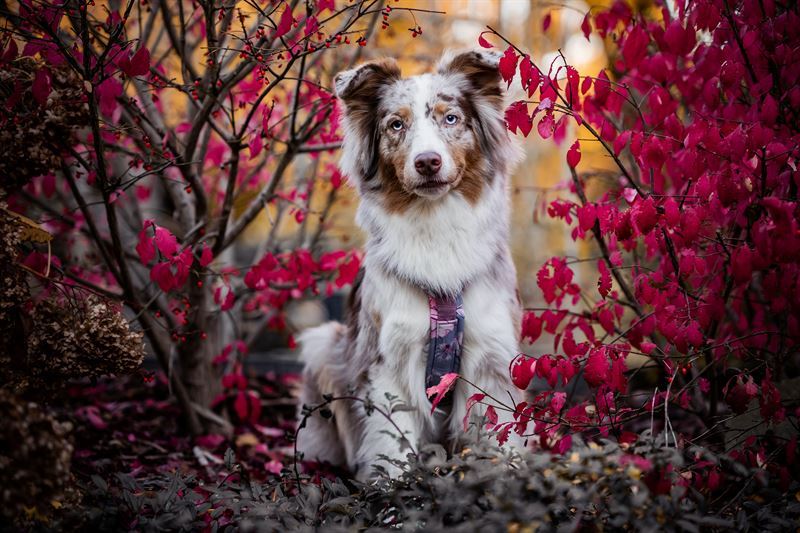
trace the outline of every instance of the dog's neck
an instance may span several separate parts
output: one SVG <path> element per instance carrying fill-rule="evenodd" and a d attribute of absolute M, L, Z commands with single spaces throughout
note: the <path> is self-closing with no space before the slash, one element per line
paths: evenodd
<path fill-rule="evenodd" d="M 356 221 L 367 232 L 366 262 L 374 264 L 429 293 L 454 296 L 464 290 L 469 283 L 488 272 L 498 257 L 507 252 L 508 228 L 508 202 L 505 176 L 498 176 L 487 186 L 474 206 L 457 192 L 450 192 L 443 198 L 427 205 L 413 206 L 403 213 L 390 213 L 382 207 L 379 198 L 366 195 L 361 198 Z"/>

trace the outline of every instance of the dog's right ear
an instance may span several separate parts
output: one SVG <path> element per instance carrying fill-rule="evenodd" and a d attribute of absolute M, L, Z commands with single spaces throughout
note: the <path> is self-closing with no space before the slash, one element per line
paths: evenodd
<path fill-rule="evenodd" d="M 368 99 L 378 98 L 381 87 L 400 78 L 400 69 L 394 59 L 388 58 L 366 63 L 353 69 L 343 71 L 335 76 L 334 81 L 336 95 L 346 104 L 358 100 L 364 101 Z"/>
<path fill-rule="evenodd" d="M 378 147 L 379 143 L 378 110 L 382 89 L 400 79 L 401 75 L 399 67 L 393 59 L 383 59 L 363 64 L 359 67 L 341 72 L 334 77 L 335 94 L 344 105 L 344 138 L 341 165 L 343 171 L 352 179 L 358 183 L 368 184 L 377 174 L 379 158 Z"/>

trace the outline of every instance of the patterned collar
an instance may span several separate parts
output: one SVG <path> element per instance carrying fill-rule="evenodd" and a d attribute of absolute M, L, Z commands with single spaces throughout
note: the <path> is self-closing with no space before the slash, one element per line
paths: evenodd
<path fill-rule="evenodd" d="M 438 385 L 442 377 L 449 373 L 458 373 L 462 354 L 464 326 L 464 314 L 462 297 L 460 293 L 454 297 L 446 296 L 440 296 L 428 293 L 430 316 L 430 334 L 428 346 L 428 355 L 426 367 L 426 388 Z M 444 401 L 449 403 L 452 398 L 445 397 Z"/>

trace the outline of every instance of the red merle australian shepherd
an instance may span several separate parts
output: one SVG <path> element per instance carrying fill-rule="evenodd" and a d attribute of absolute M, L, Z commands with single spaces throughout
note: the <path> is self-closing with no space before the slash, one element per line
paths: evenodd
<path fill-rule="evenodd" d="M 498 54 L 480 51 L 445 55 L 435 72 L 404 79 L 394 59 L 374 61 L 336 75 L 334 88 L 343 106 L 344 140 L 341 167 L 361 196 L 356 219 L 367 235 L 363 275 L 352 293 L 349 323 L 326 323 L 300 336 L 305 367 L 301 402 L 308 405 L 321 404 L 325 395 L 369 398 L 379 406 L 390 398 L 406 406 L 392 415 L 393 424 L 356 401 L 333 401 L 331 418 L 312 416 L 299 434 L 298 447 L 306 459 L 347 465 L 361 479 L 370 479 L 377 464 L 396 476 L 400 469 L 384 459 L 404 459 L 409 450 L 430 442 L 457 444 L 464 431 L 467 398 L 477 391 L 461 379 L 433 413 L 425 390 L 453 371 L 498 399 L 519 401 L 508 376 L 509 363 L 517 353 L 520 309 L 516 293 L 516 275 L 509 248 L 509 173 L 519 154 L 504 126 L 504 85 L 498 70 Z M 513 434 L 511 445 L 521 445 L 521 439 Z M 479 405 L 471 413 L 482 417 Z"/>

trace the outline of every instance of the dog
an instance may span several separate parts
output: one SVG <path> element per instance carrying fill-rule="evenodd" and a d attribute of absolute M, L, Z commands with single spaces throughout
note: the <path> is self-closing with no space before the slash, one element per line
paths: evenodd
<path fill-rule="evenodd" d="M 460 378 L 447 398 L 448 405 L 433 412 L 425 389 L 437 383 L 445 371 L 454 371 L 500 401 L 519 403 L 521 393 L 510 382 L 508 366 L 518 352 L 521 313 L 516 284 L 516 274 L 509 247 L 509 174 L 519 158 L 519 150 L 507 131 L 504 119 L 505 86 L 498 69 L 500 55 L 485 50 L 446 54 L 433 72 L 404 79 L 394 59 L 376 60 L 338 74 L 334 79 L 336 95 L 342 105 L 343 142 L 340 168 L 358 190 L 360 199 L 356 220 L 366 233 L 365 255 L 359 278 L 351 293 L 348 324 L 330 322 L 304 332 L 299 337 L 304 368 L 300 404 L 319 405 L 332 397 L 368 398 L 377 406 L 388 399 L 405 405 L 391 415 L 391 423 L 360 400 L 333 400 L 325 416 L 309 416 L 298 436 L 297 447 L 305 459 L 349 466 L 358 479 L 367 480 L 377 475 L 376 464 L 394 477 L 402 473 L 397 465 L 410 451 L 430 442 L 457 444 L 465 429 L 468 398 L 478 391 Z M 450 354 L 432 363 L 434 344 Z M 512 433 L 511 445 L 522 446 L 522 438 Z M 482 416 L 484 406 L 476 405 L 472 414 Z M 438 319 L 440 332 L 432 332 Z"/>

